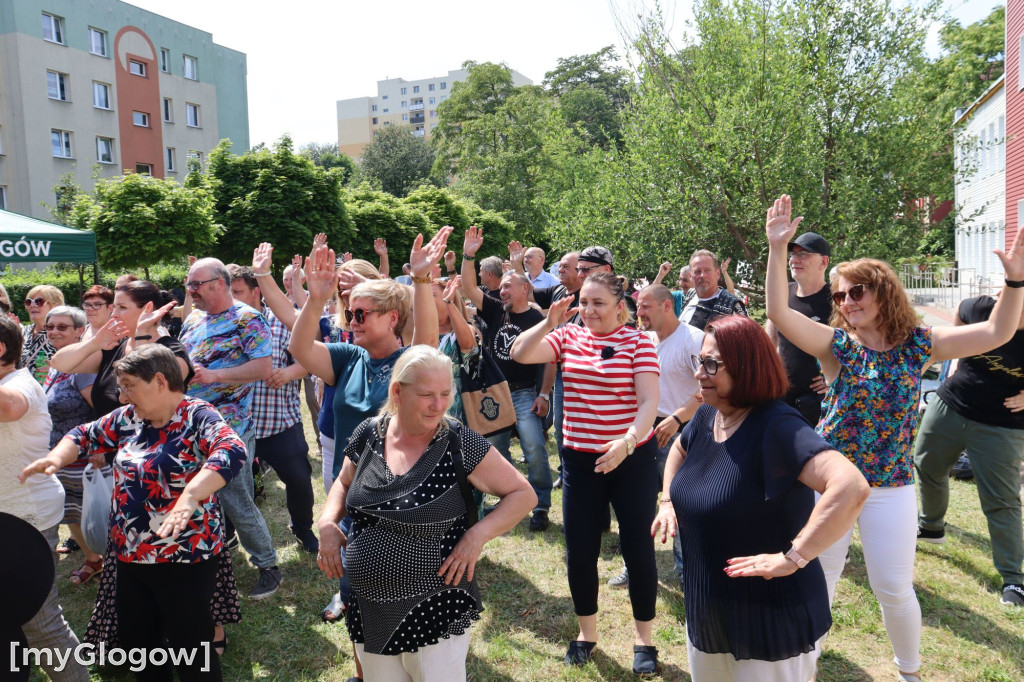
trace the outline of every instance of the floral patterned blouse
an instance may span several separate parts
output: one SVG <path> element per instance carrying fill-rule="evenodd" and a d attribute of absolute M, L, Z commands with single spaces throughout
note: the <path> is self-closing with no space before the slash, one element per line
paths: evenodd
<path fill-rule="evenodd" d="M 203 501 L 186 528 L 175 538 L 160 538 L 156 533 L 165 516 L 173 507 L 188 482 L 203 468 L 216 471 L 228 482 L 240 471 L 246 458 L 244 443 L 209 403 L 185 395 L 168 424 L 158 429 L 137 415 L 131 405 L 119 408 L 94 422 L 76 427 L 66 437 L 78 446 L 81 460 L 99 452 L 115 462 L 111 537 L 117 557 L 122 562 L 145 563 L 195 563 L 212 558 L 222 550 L 221 517 L 215 495 Z"/>
<path fill-rule="evenodd" d="M 911 452 L 917 427 L 922 371 L 932 352 L 931 328 L 917 327 L 903 344 L 887 351 L 872 350 L 851 339 L 845 330 L 835 328 L 831 351 L 840 364 L 839 374 L 828 390 L 822 406 L 824 415 L 816 429 L 820 435 L 855 464 L 872 487 L 896 487 L 914 484 Z"/>
<path fill-rule="evenodd" d="M 37 330 L 34 324 L 22 325 L 23 345 L 21 360 L 21 366 L 29 370 L 39 384 L 43 385 L 48 375 L 50 358 L 55 354 L 57 349 L 49 343 L 46 332 Z"/>

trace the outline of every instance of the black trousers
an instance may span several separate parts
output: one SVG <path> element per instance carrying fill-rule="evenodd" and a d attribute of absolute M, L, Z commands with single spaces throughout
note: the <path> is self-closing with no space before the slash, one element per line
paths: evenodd
<path fill-rule="evenodd" d="M 218 681 L 222 679 L 219 658 L 210 646 L 203 648 L 202 643 L 214 640 L 214 628 L 210 604 L 216 584 L 218 560 L 214 558 L 198 563 L 168 563 L 148 564 L 117 562 L 116 596 L 119 643 L 124 650 L 143 649 L 147 654 L 154 649 L 182 650 L 196 653 L 191 664 L 152 666 L 148 659 L 144 668 L 134 673 L 139 681 L 172 682 L 174 669 L 182 682 L 195 680 Z M 201 671 L 209 651 L 209 672 Z"/>
<path fill-rule="evenodd" d="M 286 504 L 290 515 L 293 534 L 312 529 L 314 496 L 311 480 L 312 469 L 308 457 L 308 446 L 305 439 L 301 421 L 277 434 L 256 441 L 255 454 L 260 461 L 268 464 L 272 467 L 286 487 Z"/>
<path fill-rule="evenodd" d="M 658 580 L 651 526 L 655 516 L 658 491 L 657 441 L 652 437 L 610 473 L 595 473 L 597 454 L 563 447 L 563 520 L 566 543 L 568 579 L 575 612 L 579 617 L 597 614 L 598 580 L 597 561 L 599 557 L 602 534 L 610 503 L 618 520 L 622 555 L 629 574 L 629 593 L 634 620 L 647 621 L 654 619 Z"/>

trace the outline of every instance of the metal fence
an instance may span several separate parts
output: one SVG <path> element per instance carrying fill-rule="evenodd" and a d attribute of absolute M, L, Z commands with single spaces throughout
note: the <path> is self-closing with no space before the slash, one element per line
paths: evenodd
<path fill-rule="evenodd" d="M 999 286 L 988 279 L 978 274 L 976 268 L 959 268 L 954 261 L 949 263 L 905 264 L 899 266 L 899 275 L 903 285 L 911 297 L 914 304 L 938 307 L 955 311 L 963 299 L 986 294 L 990 295 L 999 290 Z"/>

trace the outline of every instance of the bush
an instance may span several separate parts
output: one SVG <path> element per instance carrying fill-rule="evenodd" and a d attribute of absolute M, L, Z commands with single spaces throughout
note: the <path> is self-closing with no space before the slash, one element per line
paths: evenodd
<path fill-rule="evenodd" d="M 18 269 L 14 270 L 8 269 L 0 273 L 0 281 L 8 292 L 16 315 L 25 323 L 29 318 L 23 303 L 28 293 L 34 286 L 42 284 L 54 285 L 61 290 L 68 305 L 80 306 L 81 294 L 94 284 L 92 266 L 84 266 L 81 282 L 77 269 L 50 267 L 43 270 Z M 187 273 L 187 266 L 162 264 L 149 269 L 149 279 L 162 289 L 170 290 L 181 287 Z M 98 283 L 113 289 L 116 279 L 127 271 L 101 271 Z M 137 276 L 144 277 L 143 272 L 134 272 Z"/>

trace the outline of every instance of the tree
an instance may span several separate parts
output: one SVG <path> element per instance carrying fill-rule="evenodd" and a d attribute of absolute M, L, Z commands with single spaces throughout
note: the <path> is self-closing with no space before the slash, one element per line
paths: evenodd
<path fill-rule="evenodd" d="M 510 241 L 519 238 L 512 223 L 496 212 L 483 209 L 469 201 L 456 197 L 451 190 L 445 188 L 429 187 L 421 187 L 403 199 L 402 203 L 423 213 L 430 222 L 429 231 L 431 235 L 439 228 L 448 225 L 456 229 L 452 239 L 460 239 L 465 230 L 472 226 L 479 226 L 484 232 L 485 242 L 479 253 L 478 258 L 495 255 L 507 258 L 507 246 Z M 449 239 L 450 244 L 456 243 Z"/>
<path fill-rule="evenodd" d="M 224 140 L 211 152 L 208 173 L 214 199 L 214 215 L 225 228 L 216 248 L 219 257 L 241 263 L 251 262 L 253 248 L 265 241 L 275 244 L 275 260 L 279 266 L 289 261 L 294 253 L 309 253 L 315 234 L 323 232 L 333 244 L 349 241 L 354 235 L 352 222 L 340 197 L 342 173 L 338 168 L 328 170 L 315 166 L 311 160 L 293 152 L 291 139 L 285 135 L 270 149 L 251 151 L 239 156 L 231 154 L 231 141 Z"/>
<path fill-rule="evenodd" d="M 355 161 L 350 157 L 340 152 L 337 143 L 308 143 L 300 148 L 300 155 L 309 159 L 317 166 L 326 170 L 337 168 L 343 173 L 341 180 L 343 185 L 348 183 L 357 169 Z"/>
<path fill-rule="evenodd" d="M 374 239 L 381 238 L 386 240 L 392 265 L 400 265 L 409 255 L 413 241 L 418 233 L 424 233 L 425 238 L 431 236 L 435 231 L 426 215 L 415 207 L 407 205 L 393 195 L 373 188 L 366 183 L 344 192 L 345 202 L 356 229 L 356 238 L 350 241 L 336 243 L 330 242 L 337 252 L 349 251 L 355 256 L 377 264 L 377 258 L 373 250 Z"/>
<path fill-rule="evenodd" d="M 629 103 L 629 76 L 626 70 L 613 64 L 618 60 L 614 47 L 608 46 L 595 53 L 558 59 L 558 67 L 545 74 L 544 86 L 557 96 L 559 105 L 566 123 L 578 127 L 590 143 L 606 148 L 611 144 L 619 144 L 621 140 L 621 126 L 620 113 Z"/>
<path fill-rule="evenodd" d="M 365 177 L 384 191 L 398 197 L 403 197 L 427 180 L 434 163 L 435 155 L 429 144 L 423 139 L 414 136 L 411 130 L 403 126 L 386 126 L 376 132 L 374 139 L 364 150 L 360 162 L 360 167 Z"/>
<path fill-rule="evenodd" d="M 71 222 L 76 228 L 92 230 L 96 235 L 99 259 L 105 268 L 145 268 L 148 276 L 148 266 L 193 254 L 206 254 L 213 247 L 220 229 L 213 219 L 213 200 L 204 186 L 182 186 L 170 179 L 162 180 L 148 175 L 129 173 L 121 176 L 98 181 L 92 194 L 79 194 L 71 211 Z"/>
<path fill-rule="evenodd" d="M 987 17 L 964 28 L 956 19 L 949 20 L 939 32 L 940 58 L 933 63 L 924 84 L 925 98 L 933 100 L 935 107 L 949 119 L 954 109 L 968 105 L 980 96 L 1003 73 L 1005 66 L 1005 7 L 1001 6 L 993 9 Z"/>

